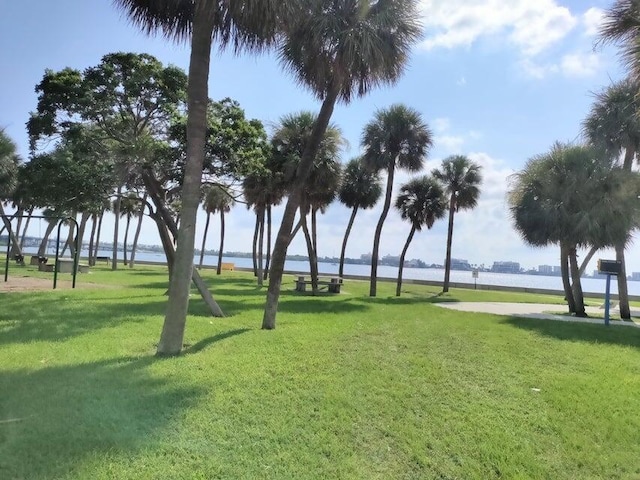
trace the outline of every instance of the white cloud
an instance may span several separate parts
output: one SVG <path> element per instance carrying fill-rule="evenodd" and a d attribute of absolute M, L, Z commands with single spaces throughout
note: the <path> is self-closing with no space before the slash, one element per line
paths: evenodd
<path fill-rule="evenodd" d="M 464 47 L 470 46 L 479 39 L 489 36 L 502 35 L 525 56 L 533 56 L 547 49 L 561 40 L 577 25 L 578 21 L 567 8 L 560 5 L 554 0 L 511 0 L 507 2 L 503 0 L 422 0 L 421 4 L 427 36 L 422 45 L 424 49 Z"/>
<path fill-rule="evenodd" d="M 445 149 L 448 152 L 455 153 L 460 151 L 466 140 L 462 136 L 448 135 L 439 135 L 434 138 L 434 144 L 436 147 Z"/>
<path fill-rule="evenodd" d="M 433 128 L 435 132 L 440 133 L 442 133 L 450 129 L 451 125 L 450 119 L 448 118 L 437 118 L 432 121 L 431 122 Z"/>
<path fill-rule="evenodd" d="M 585 29 L 585 33 L 590 36 L 594 36 L 598 35 L 601 26 L 604 20 L 605 13 L 602 9 L 595 7 L 590 8 L 583 14 L 582 19 Z"/>
<path fill-rule="evenodd" d="M 456 81 L 456 84 L 459 86 L 466 86 L 467 82 L 466 78 L 463 76 Z"/>
<path fill-rule="evenodd" d="M 585 54 L 581 53 L 574 53 L 563 56 L 560 64 L 560 68 L 563 74 L 570 77 L 586 77 L 591 76 L 597 73 L 601 66 L 601 60 L 600 56 L 594 53 L 589 53 Z"/>

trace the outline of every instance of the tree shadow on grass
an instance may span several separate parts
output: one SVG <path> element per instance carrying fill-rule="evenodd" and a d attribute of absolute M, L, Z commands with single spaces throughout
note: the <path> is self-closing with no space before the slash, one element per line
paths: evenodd
<path fill-rule="evenodd" d="M 377 305 L 411 305 L 431 303 L 442 303 L 459 302 L 458 298 L 451 296 L 444 296 L 450 294 L 445 294 L 441 293 L 421 296 L 414 295 L 394 296 L 362 297 L 356 299 L 357 301 Z"/>
<path fill-rule="evenodd" d="M 189 355 L 197 353 L 209 346 L 222 340 L 250 331 L 250 329 L 246 328 L 242 328 L 233 330 L 223 332 L 213 336 L 204 339 L 192 345 L 185 345 L 185 348 L 183 350 L 183 355 Z"/>
<path fill-rule="evenodd" d="M 37 370 L 0 371 L 0 470 L 3 478 L 60 478 L 73 475 L 74 470 L 82 466 L 82 460 L 87 457 L 94 458 L 106 453 L 117 457 L 119 453 L 128 458 L 137 451 L 157 442 L 167 428 L 178 422 L 182 412 L 195 403 L 204 392 L 203 388 L 149 375 L 146 368 L 157 360 L 151 356 L 136 359 L 122 358 L 77 365 L 47 367 Z"/>
<path fill-rule="evenodd" d="M 597 344 L 602 343 L 621 346 L 640 347 L 640 328 L 624 326 L 614 326 L 606 327 L 603 323 L 602 325 L 560 321 L 541 319 L 535 319 L 516 317 L 510 317 L 502 321 L 504 323 L 525 330 L 533 332 L 549 337 L 561 340 L 584 342 Z"/>

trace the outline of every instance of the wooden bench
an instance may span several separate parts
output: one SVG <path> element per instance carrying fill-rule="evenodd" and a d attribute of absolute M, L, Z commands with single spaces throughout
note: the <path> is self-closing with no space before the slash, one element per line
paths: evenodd
<path fill-rule="evenodd" d="M 43 256 L 33 255 L 30 259 L 30 265 L 35 265 L 46 264 L 48 261 L 48 257 Z"/>
<path fill-rule="evenodd" d="M 235 265 L 234 263 L 226 262 L 222 262 L 221 265 L 221 270 L 224 271 L 234 271 Z"/>
<path fill-rule="evenodd" d="M 338 277 L 319 277 L 317 282 L 318 286 L 326 286 L 329 293 L 340 293 L 340 289 L 342 284 L 342 279 Z M 311 279 L 307 279 L 303 276 L 299 276 L 296 280 L 296 291 L 305 292 L 307 285 L 312 285 Z"/>
<path fill-rule="evenodd" d="M 104 261 L 108 264 L 112 263 L 111 262 L 111 257 L 107 256 L 96 256 L 95 259 L 96 262 L 100 261 Z"/>
<path fill-rule="evenodd" d="M 73 269 L 74 261 L 69 259 L 58 259 L 57 268 L 58 273 L 73 273 Z M 89 266 L 85 264 L 77 264 L 77 273 L 89 273 Z"/>

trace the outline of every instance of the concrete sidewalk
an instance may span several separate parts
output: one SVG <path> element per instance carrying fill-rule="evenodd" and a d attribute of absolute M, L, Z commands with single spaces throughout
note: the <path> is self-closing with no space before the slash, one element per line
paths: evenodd
<path fill-rule="evenodd" d="M 435 304 L 439 307 L 468 312 L 485 313 L 508 316 L 515 316 L 519 317 L 582 323 L 586 323 L 604 325 L 603 319 L 573 317 L 561 314 L 568 311 L 566 305 L 552 304 L 518 303 L 484 302 L 444 302 Z M 587 314 L 592 315 L 604 315 L 604 308 L 589 306 L 585 309 Z M 640 323 L 633 322 L 622 322 L 618 320 L 612 320 L 609 325 L 640 327 Z M 609 313 L 619 319 L 619 312 L 616 307 Z M 632 317 L 640 316 L 640 312 L 636 311 L 632 311 Z"/>

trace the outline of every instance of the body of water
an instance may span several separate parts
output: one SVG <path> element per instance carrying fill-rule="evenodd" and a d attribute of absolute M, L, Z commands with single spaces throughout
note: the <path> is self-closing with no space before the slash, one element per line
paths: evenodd
<path fill-rule="evenodd" d="M 489 285 L 552 290 L 563 290 L 561 277 L 552 276 L 480 272 L 477 281 L 477 285 Z M 405 267 L 403 271 L 403 278 L 408 279 L 442 282 L 444 278 L 444 269 L 418 269 Z M 605 280 L 597 278 L 582 278 L 582 284 L 584 292 L 605 293 Z M 368 277 L 370 273 L 370 265 L 362 265 L 344 264 L 344 274 L 349 275 Z M 470 271 L 460 271 L 452 270 L 450 277 L 451 282 L 473 284 L 474 280 Z M 136 260 L 162 263 L 166 261 L 163 253 L 136 252 Z M 309 272 L 309 264 L 305 261 L 289 261 L 284 264 L 287 271 Z M 240 268 L 252 268 L 252 258 L 223 257 L 223 261 L 233 263 Z M 398 267 L 378 266 L 378 278 L 397 278 Z M 338 274 L 338 264 L 319 263 L 319 274 Z M 629 295 L 640 295 L 640 282 L 628 281 Z M 217 266 L 217 255 L 205 255 L 203 264 L 209 266 Z M 617 280 L 612 277 L 611 286 L 611 293 L 617 293 Z M 100 251 L 98 255 L 111 257 L 111 251 Z M 32 249 L 25 249 L 25 253 L 32 253 Z M 195 262 L 199 262 L 199 255 L 195 256 Z M 82 251 L 83 256 L 87 255 L 87 251 Z M 49 252 L 50 256 L 56 254 Z"/>

